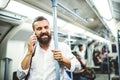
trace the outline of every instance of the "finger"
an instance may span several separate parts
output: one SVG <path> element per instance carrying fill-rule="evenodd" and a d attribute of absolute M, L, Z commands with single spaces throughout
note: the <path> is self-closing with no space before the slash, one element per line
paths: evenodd
<path fill-rule="evenodd" d="M 55 60 L 62 61 L 62 57 L 61 53 L 54 53 L 54 58 Z"/>
<path fill-rule="evenodd" d="M 62 56 L 61 52 L 53 52 L 53 55 L 56 56 Z"/>
<path fill-rule="evenodd" d="M 36 41 L 37 38 L 36 37 L 32 35 L 30 38 L 30 42 Z"/>
<path fill-rule="evenodd" d="M 55 54 L 54 57 L 57 58 L 61 58 L 63 56 Z"/>
<path fill-rule="evenodd" d="M 31 38 L 29 42 L 31 44 L 34 46 L 36 43 L 36 38 Z"/>
<path fill-rule="evenodd" d="M 33 47 L 37 42 L 37 38 L 35 34 L 35 31 L 32 36 L 32 41 Z"/>
<path fill-rule="evenodd" d="M 36 35 L 35 31 L 34 33 L 33 31 L 33 35 Z"/>
<path fill-rule="evenodd" d="M 56 60 L 61 61 L 64 59 L 61 57 L 57 57 L 59 56 L 55 57 Z"/>
<path fill-rule="evenodd" d="M 59 61 L 63 61 L 63 58 L 60 58 Z"/>
<path fill-rule="evenodd" d="M 52 50 L 52 52 L 60 52 L 60 50 Z"/>
<path fill-rule="evenodd" d="M 35 38 L 36 38 L 36 34 L 37 33 L 33 32 L 32 37 Z"/>
<path fill-rule="evenodd" d="M 36 35 L 32 35 L 31 38 L 31 39 L 36 40 L 37 39 Z"/>

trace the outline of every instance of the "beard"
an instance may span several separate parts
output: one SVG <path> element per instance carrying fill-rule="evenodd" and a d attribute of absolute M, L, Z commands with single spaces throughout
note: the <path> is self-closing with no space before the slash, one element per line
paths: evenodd
<path fill-rule="evenodd" d="M 40 41 L 38 42 L 44 45 L 49 44 L 49 43 L 51 40 L 51 34 L 45 33 L 43 33 L 39 36 L 37 36 L 37 40 Z M 48 38 L 42 39 L 42 36 L 48 36 Z"/>

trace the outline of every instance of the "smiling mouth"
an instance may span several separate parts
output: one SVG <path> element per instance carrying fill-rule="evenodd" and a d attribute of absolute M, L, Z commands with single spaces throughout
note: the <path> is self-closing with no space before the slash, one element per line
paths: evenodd
<path fill-rule="evenodd" d="M 46 35 L 41 36 L 42 39 L 48 38 L 48 36 Z"/>

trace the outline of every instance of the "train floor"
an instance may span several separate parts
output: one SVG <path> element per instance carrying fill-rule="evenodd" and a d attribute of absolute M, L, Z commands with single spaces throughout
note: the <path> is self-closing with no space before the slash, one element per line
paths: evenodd
<path fill-rule="evenodd" d="M 106 73 L 108 72 L 102 73 L 99 67 L 98 69 L 94 69 L 96 74 L 96 79 L 94 80 L 120 80 L 119 78 L 120 78 L 118 73 L 115 73 L 115 72 L 114 68 L 111 69 L 110 74 Z"/>
<path fill-rule="evenodd" d="M 107 75 L 109 74 L 96 74 L 96 78 L 93 80 L 120 80 L 118 75 L 113 74 Z M 81 80 L 79 79 L 75 79 L 75 78 L 72 80 Z M 70 79 L 65 79 L 68 80 Z"/>
<path fill-rule="evenodd" d="M 119 75 L 117 73 L 116 75 L 114 71 L 113 71 L 109 74 L 106 72 L 103 73 L 99 70 L 95 70 L 96 76 L 97 77 L 93 80 L 120 80 L 119 77 Z M 79 78 L 75 78 L 72 80 L 81 80 Z"/>
<path fill-rule="evenodd" d="M 95 80 L 108 80 L 108 75 L 106 74 L 96 74 L 96 76 Z"/>
<path fill-rule="evenodd" d="M 118 76 L 119 78 L 119 76 L 112 73 L 113 74 L 107 75 L 109 74 L 96 74 L 96 79 L 94 80 L 119 80 Z"/>

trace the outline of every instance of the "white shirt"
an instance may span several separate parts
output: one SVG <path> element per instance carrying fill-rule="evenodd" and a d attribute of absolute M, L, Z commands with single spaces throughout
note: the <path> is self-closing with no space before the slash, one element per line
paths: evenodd
<path fill-rule="evenodd" d="M 82 51 L 78 51 L 78 55 L 82 58 L 85 59 L 85 53 Z"/>
<path fill-rule="evenodd" d="M 77 53 L 80 57 L 82 62 L 85 64 L 86 64 L 85 53 L 84 51 L 78 51 Z"/>
<path fill-rule="evenodd" d="M 107 52 L 103 53 L 104 54 L 100 53 L 100 57 L 103 58 L 107 58 Z"/>
<path fill-rule="evenodd" d="M 28 80 L 56 80 L 56 74 L 55 69 L 56 69 L 55 65 L 55 61 L 53 57 L 53 52 L 52 54 L 51 50 L 54 50 L 54 45 L 52 41 L 49 48 L 47 51 L 46 51 L 39 46 L 39 44 L 37 44 L 35 54 L 32 59 L 32 62 L 30 71 L 30 75 Z M 59 50 L 63 51 L 62 52 L 62 55 L 65 57 L 70 59 L 71 61 L 71 66 L 70 71 L 79 71 L 81 69 L 81 65 L 79 63 L 76 59 L 75 56 L 72 55 L 70 50 L 68 46 L 62 43 L 57 44 L 59 45 Z M 25 70 L 24 71 L 21 67 L 21 64 L 18 70 L 17 74 L 19 78 L 24 76 L 26 73 L 27 75 L 27 73 L 29 69 Z M 64 66 L 60 66 L 60 80 L 64 80 L 64 68 L 65 68 Z"/>

